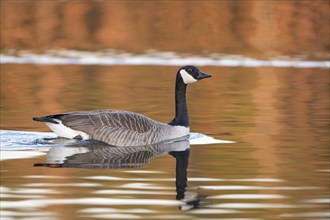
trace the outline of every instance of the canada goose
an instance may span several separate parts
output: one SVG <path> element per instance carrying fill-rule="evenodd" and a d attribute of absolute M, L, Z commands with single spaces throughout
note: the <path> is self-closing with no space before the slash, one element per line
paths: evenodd
<path fill-rule="evenodd" d="M 170 141 L 183 140 L 189 138 L 189 120 L 186 102 L 186 85 L 205 78 L 213 76 L 202 72 L 194 66 L 184 66 L 179 69 L 176 76 L 175 95 L 175 118 L 167 124 L 159 122 L 137 113 L 125 111 L 111 110 L 98 110 L 86 112 L 71 112 L 40 117 L 34 117 L 33 120 L 43 122 L 55 133 L 60 137 L 86 140 L 91 139 L 104 142 L 114 146 L 141 146 L 148 145 Z"/>

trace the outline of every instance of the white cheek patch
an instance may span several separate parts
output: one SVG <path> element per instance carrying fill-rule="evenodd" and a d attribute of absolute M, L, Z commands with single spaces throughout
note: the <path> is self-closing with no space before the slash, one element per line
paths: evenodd
<path fill-rule="evenodd" d="M 181 72 L 180 73 L 184 83 L 187 84 L 193 83 L 197 81 L 195 78 L 194 78 L 188 73 L 183 69 L 179 71 Z"/>

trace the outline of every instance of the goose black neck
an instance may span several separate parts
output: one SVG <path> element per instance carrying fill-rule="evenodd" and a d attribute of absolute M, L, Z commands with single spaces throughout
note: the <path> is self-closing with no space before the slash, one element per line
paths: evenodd
<path fill-rule="evenodd" d="M 188 127 L 190 126 L 189 121 L 187 106 L 186 101 L 186 89 L 187 85 L 184 83 L 180 73 L 178 73 L 176 78 L 175 95 L 175 118 L 168 124 L 172 125 L 176 125 Z"/>

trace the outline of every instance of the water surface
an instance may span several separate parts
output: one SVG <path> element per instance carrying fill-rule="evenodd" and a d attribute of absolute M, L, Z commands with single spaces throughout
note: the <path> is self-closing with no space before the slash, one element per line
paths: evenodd
<path fill-rule="evenodd" d="M 11 144 L 1 147 L 11 155 L 17 151 L 16 158 L 1 161 L 1 209 L 3 218 L 52 219 L 220 219 L 327 219 L 329 215 L 329 155 L 328 112 L 329 100 L 328 89 L 329 77 L 327 68 L 227 67 L 204 66 L 202 70 L 213 74 L 213 78 L 189 86 L 187 93 L 192 132 L 206 134 L 217 139 L 232 141 L 236 143 L 194 144 L 179 150 L 175 147 L 163 147 L 161 151 L 142 150 L 119 157 L 125 161 L 108 157 L 121 154 L 110 149 L 51 140 L 46 140 L 20 131 L 48 131 L 47 127 L 30 119 L 34 116 L 69 111 L 113 108 L 138 112 L 160 121 L 170 121 L 174 113 L 174 80 L 177 66 L 123 66 L 2 64 L 1 99 L 2 105 L 1 122 L 2 129 L 17 130 L 16 135 L 9 135 L 5 142 Z M 150 155 L 143 161 L 136 160 L 146 154 Z M 133 159 L 133 164 L 128 162 L 129 158 Z M 95 153 L 92 149 L 102 153 Z"/>
<path fill-rule="evenodd" d="M 329 173 L 329 1 L 318 0 L 308 1 L 252 1 L 148 1 L 1 1 L 0 62 L 1 104 L 0 199 L 1 219 L 47 220 L 78 219 L 194 219 L 288 220 L 305 219 L 321 220 L 329 219 Z M 106 146 L 99 143 L 73 142 L 55 138 L 44 124 L 32 121 L 32 117 L 71 111 L 85 111 L 97 109 L 118 109 L 137 112 L 162 122 L 172 121 L 174 114 L 174 87 L 175 75 L 179 67 L 188 64 L 195 65 L 205 72 L 213 74 L 212 78 L 188 86 L 187 94 L 192 136 L 188 142 L 124 150 Z M 224 143 L 216 140 L 232 141 Z"/>

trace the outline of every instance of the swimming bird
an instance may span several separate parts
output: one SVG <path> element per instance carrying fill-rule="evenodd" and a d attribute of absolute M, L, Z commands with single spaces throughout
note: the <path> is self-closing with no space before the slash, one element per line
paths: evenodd
<path fill-rule="evenodd" d="M 120 147 L 129 146 L 142 146 L 167 142 L 168 141 L 176 141 L 188 139 L 190 126 L 186 100 L 186 89 L 187 85 L 212 76 L 212 75 L 201 72 L 198 68 L 189 65 L 181 67 L 178 71 L 176 76 L 175 93 L 175 118 L 168 124 L 156 121 L 141 114 L 133 112 L 117 110 L 99 110 L 84 112 L 71 112 L 44 116 L 42 117 L 33 117 L 33 120 L 46 123 L 49 128 L 60 137 L 85 140 L 91 139 L 107 143 L 107 144 Z"/>

